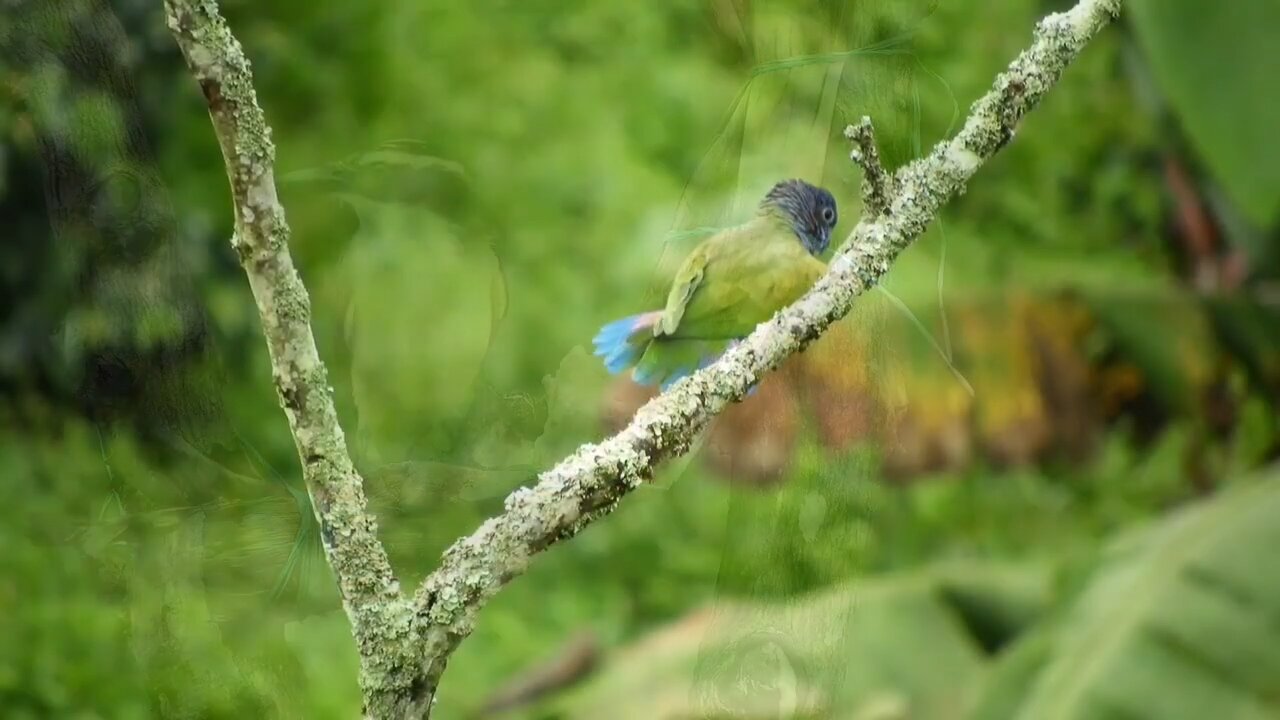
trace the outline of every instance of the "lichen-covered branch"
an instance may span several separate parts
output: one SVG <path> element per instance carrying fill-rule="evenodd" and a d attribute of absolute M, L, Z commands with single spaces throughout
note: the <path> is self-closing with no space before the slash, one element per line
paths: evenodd
<path fill-rule="evenodd" d="M 864 115 L 858 124 L 847 126 L 844 134 L 855 146 L 850 154 L 850 159 L 863 168 L 862 196 L 865 216 L 871 218 L 882 214 L 889 209 L 895 189 L 896 179 L 892 173 L 887 172 L 882 165 L 871 119 Z"/>
<path fill-rule="evenodd" d="M 406 649 L 410 616 L 382 544 L 377 540 L 375 519 L 367 512 L 362 482 L 351 461 L 310 325 L 310 299 L 293 263 L 288 247 L 289 231 L 273 179 L 274 148 L 267 123 L 257 101 L 248 60 L 211 0 L 165 0 L 166 21 L 205 97 L 229 177 L 235 218 L 232 244 L 247 275 L 259 312 L 271 359 L 274 382 L 300 457 L 305 481 L 319 523 L 325 555 L 335 575 L 360 653 L 365 696 L 402 693 L 409 682 L 402 669 L 412 651 Z"/>
<path fill-rule="evenodd" d="M 351 463 L 309 323 L 310 301 L 289 255 L 287 224 L 274 187 L 271 134 L 255 96 L 248 61 L 211 0 L 164 0 L 168 23 L 205 96 L 231 184 L 235 215 L 234 247 L 247 274 L 262 319 L 279 397 L 292 431 L 319 522 L 326 556 L 335 574 L 360 654 L 366 717 L 428 717 L 440 677 L 453 650 L 470 633 L 480 608 L 509 580 L 524 571 L 533 555 L 611 511 L 621 498 L 644 482 L 662 461 L 687 451 L 693 439 L 719 411 L 738 399 L 764 374 L 817 338 L 828 326 L 849 312 L 855 298 L 876 285 L 898 255 L 923 232 L 945 201 L 961 190 L 978 168 L 1012 138 L 1017 124 L 1055 82 L 1088 41 L 1119 12 L 1122 0 L 1082 0 L 1070 11 L 1049 16 L 1037 26 L 1032 46 L 1021 54 L 974 105 L 961 133 L 893 174 L 881 167 L 869 119 L 849 129 L 863 171 L 867 211 L 814 288 L 709 366 L 644 406 L 625 430 L 600 444 L 588 444 L 506 499 L 504 512 L 452 546 L 411 600 L 402 595 L 366 506 L 361 479 Z"/>
<path fill-rule="evenodd" d="M 644 482 L 662 461 L 686 451 L 697 433 L 729 403 L 737 401 L 764 374 L 817 338 L 827 327 L 850 311 L 855 298 L 875 286 L 901 251 L 922 234 L 941 206 L 960 190 L 981 165 L 1012 138 L 1018 121 L 1032 109 L 1086 44 L 1120 12 L 1121 0 L 1081 0 L 1072 10 L 1048 16 L 1037 25 L 1032 45 L 996 78 L 993 88 L 975 103 L 959 135 L 938 145 L 927 155 L 894 172 L 885 212 L 864 216 L 810 293 L 757 329 L 714 364 L 685 379 L 640 409 L 628 427 L 601 444 L 588 444 L 539 477 L 537 484 L 509 495 L 502 515 L 487 520 L 474 534 L 455 543 L 444 555 L 442 565 L 423 582 L 416 596 L 417 628 L 426 643 L 427 681 L 433 688 L 452 649 L 471 631 L 479 610 L 507 581 L 524 570 L 535 553 L 560 540 L 573 536 L 591 521 L 611 511 L 621 498 Z"/>

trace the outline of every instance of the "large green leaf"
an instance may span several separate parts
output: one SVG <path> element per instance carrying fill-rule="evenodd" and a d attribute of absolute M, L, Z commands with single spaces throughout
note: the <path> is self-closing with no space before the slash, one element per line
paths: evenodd
<path fill-rule="evenodd" d="M 994 637 L 1010 634 L 1038 615 L 1047 602 L 1050 575 L 1041 568 L 998 566 L 968 562 L 856 582 L 787 604 L 725 602 L 694 614 L 614 654 L 602 674 L 580 690 L 555 704 L 567 718 L 830 718 L 903 717 L 941 719 L 961 717 L 986 673 L 987 657 L 982 647 Z"/>
<path fill-rule="evenodd" d="M 967 720 L 1003 720 L 1013 717 L 1026 696 L 1028 688 L 1049 659 L 1053 646 L 1053 635 L 1051 627 L 1046 624 L 1025 634 L 1014 644 L 1002 653 L 989 674 L 988 679 L 979 699 L 968 716 Z"/>
<path fill-rule="evenodd" d="M 1270 227 L 1280 212 L 1280 144 L 1274 137 L 1280 125 L 1280 93 L 1275 92 L 1280 72 L 1280 47 L 1274 43 L 1274 32 L 1280 25 L 1280 3 L 1275 0 L 1231 0 L 1225 3 L 1202 0 L 1133 0 L 1130 9 L 1139 40 L 1151 62 L 1153 74 L 1199 154 L 1213 174 L 1244 212 L 1257 224 Z"/>
<path fill-rule="evenodd" d="M 1081 720 L 1095 718 L 1147 718 L 1169 720 L 1216 718 L 1257 719 L 1280 717 L 1280 574 L 1271 570 L 1280 538 L 1280 474 L 1254 485 L 1238 486 L 1214 498 L 1189 507 L 1151 527 L 1125 535 L 1110 549 L 1084 592 L 1052 628 L 1050 638 L 1033 636 L 1016 646 L 1004 668 L 996 672 L 976 716 L 985 720 Z M 1029 687 L 1020 702 L 1014 685 Z"/>

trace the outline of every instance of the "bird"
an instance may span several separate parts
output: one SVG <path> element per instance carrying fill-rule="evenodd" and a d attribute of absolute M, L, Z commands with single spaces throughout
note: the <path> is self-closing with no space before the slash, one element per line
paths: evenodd
<path fill-rule="evenodd" d="M 720 231 L 697 246 L 682 263 L 675 276 L 664 308 L 631 315 L 605 324 L 592 340 L 595 352 L 612 375 L 632 369 L 632 380 L 641 385 L 658 385 L 663 392 L 680 379 L 706 366 L 779 310 L 800 298 L 825 273 L 826 265 L 820 258 L 829 245 L 832 232 L 839 219 L 836 198 L 827 190 L 800 179 L 788 179 L 775 184 L 759 203 L 754 217 L 744 223 Z"/>

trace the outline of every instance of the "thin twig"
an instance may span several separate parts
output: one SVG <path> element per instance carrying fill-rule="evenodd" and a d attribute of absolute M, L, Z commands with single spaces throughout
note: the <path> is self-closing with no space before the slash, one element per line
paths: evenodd
<path fill-rule="evenodd" d="M 858 124 L 846 127 L 844 134 L 856 146 L 851 150 L 850 159 L 863 168 L 862 196 L 865 216 L 872 217 L 881 215 L 889 210 L 895 191 L 896 178 L 882 166 L 871 118 L 864 115 Z"/>

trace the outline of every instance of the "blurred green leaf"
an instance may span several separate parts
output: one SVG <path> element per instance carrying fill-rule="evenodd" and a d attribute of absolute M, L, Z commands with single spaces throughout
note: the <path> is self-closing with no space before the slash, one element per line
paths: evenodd
<path fill-rule="evenodd" d="M 1280 4 L 1272 0 L 1233 0 L 1228 3 L 1213 3 L 1202 0 L 1135 0 L 1129 8 L 1139 39 L 1151 61 L 1155 77 L 1192 142 L 1215 177 L 1255 223 L 1270 227 L 1280 212 L 1280 144 L 1275 141 L 1276 128 L 1280 128 L 1280 94 L 1273 91 L 1280 69 L 1280 50 L 1274 42 L 1274 30 L 1280 26 Z"/>
<path fill-rule="evenodd" d="M 1276 342 L 1280 335 L 1280 313 L 1249 298 L 1237 296 L 1221 296 L 1206 299 L 1205 306 L 1222 343 L 1239 361 L 1250 380 L 1260 393 L 1269 394 L 1280 390 L 1280 343 Z"/>
<path fill-rule="evenodd" d="M 967 716 L 967 720 L 995 720 L 1012 717 L 1025 697 L 1029 687 L 1050 657 L 1053 647 L 1053 635 L 1050 627 L 1046 625 L 1024 635 L 1001 655 L 992 670 L 978 702 Z"/>
<path fill-rule="evenodd" d="M 856 582 L 789 603 L 766 604 L 724 603 L 694 614 L 646 638 L 617 655 L 603 675 L 562 705 L 569 718 L 623 717 L 666 718 L 721 717 L 960 718 L 985 672 L 985 656 L 973 632 L 986 622 L 1019 624 L 1043 608 L 1048 576 L 1037 567 L 1002 566 L 965 562 Z"/>
<path fill-rule="evenodd" d="M 1181 511 L 1158 524 L 1124 535 L 1113 545 L 1091 583 L 1054 630 L 1051 657 L 1021 703 L 1008 702 L 1009 683 L 1020 676 L 1023 685 L 1043 649 L 1036 640 L 1016 650 L 1005 673 L 1006 682 L 994 681 L 977 717 L 1060 720 L 1108 717 L 1180 719 L 1185 718 L 1275 718 L 1280 710 L 1280 574 L 1263 571 L 1280 542 L 1280 475 L 1274 474 L 1261 483 L 1240 487 Z"/>
<path fill-rule="evenodd" d="M 1214 343 L 1203 313 L 1191 297 L 1173 291 L 1160 296 L 1105 291 L 1085 293 L 1086 299 L 1108 337 L 1124 357 L 1140 368 L 1145 383 L 1169 410 L 1194 410 L 1198 394 L 1208 378 Z"/>
<path fill-rule="evenodd" d="M 1051 599 L 1050 573 L 1036 566 L 1018 567 L 967 562 L 941 566 L 936 571 L 938 591 L 960 618 L 972 636 L 988 650 L 994 650 L 1021 633 L 1043 614 Z"/>

